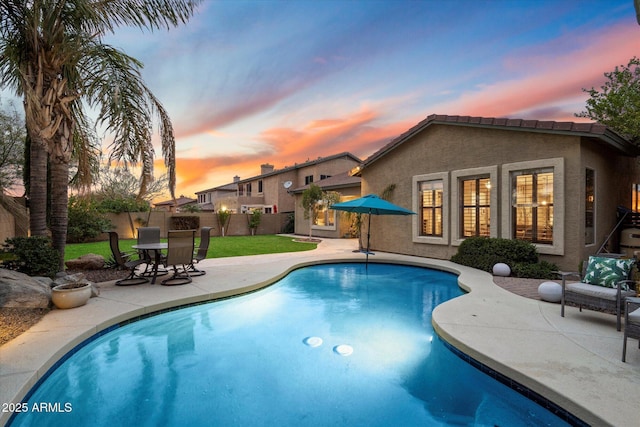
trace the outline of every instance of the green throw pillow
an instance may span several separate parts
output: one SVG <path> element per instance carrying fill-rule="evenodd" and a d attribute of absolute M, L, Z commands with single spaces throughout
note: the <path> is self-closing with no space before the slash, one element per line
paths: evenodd
<path fill-rule="evenodd" d="M 616 288 L 618 281 L 627 279 L 635 261 L 634 259 L 620 259 L 590 256 L 585 276 L 583 282 L 594 285 L 612 288 Z M 629 287 L 624 283 L 621 290 L 629 290 Z"/>

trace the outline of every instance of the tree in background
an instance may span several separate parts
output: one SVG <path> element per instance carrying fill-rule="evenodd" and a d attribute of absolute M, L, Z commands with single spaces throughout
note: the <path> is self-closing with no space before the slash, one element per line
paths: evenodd
<path fill-rule="evenodd" d="M 145 193 L 147 183 L 153 180 L 153 117 L 159 118 L 159 132 L 165 163 L 169 170 L 169 188 L 173 198 L 175 187 L 175 142 L 172 125 L 166 110 L 143 82 L 140 71 L 142 63 L 111 46 L 103 43 L 103 36 L 122 26 L 130 26 L 151 30 L 177 26 L 188 21 L 200 0 L 141 0 L 119 1 L 75 0 L 1 0 L 0 5 L 0 87 L 12 90 L 23 99 L 27 132 L 30 140 L 30 176 L 29 189 L 31 234 L 47 235 L 47 184 L 50 178 L 51 196 L 50 227 L 53 247 L 60 253 L 60 269 L 64 268 L 63 261 L 68 222 L 68 195 L 70 164 L 74 152 L 80 158 L 84 148 L 91 146 L 90 123 L 84 111 L 85 106 L 98 109 L 98 124 L 106 124 L 106 131 L 115 136 L 111 146 L 113 159 L 127 163 L 141 163 L 143 169 L 141 191 Z"/>
<path fill-rule="evenodd" d="M 304 215 L 305 219 L 309 219 L 309 239 L 312 240 L 312 226 L 316 211 L 318 207 L 318 203 L 323 199 L 323 193 L 320 187 L 314 184 L 310 184 L 310 185 L 302 194 L 302 200 L 301 204 L 304 210 Z"/>
<path fill-rule="evenodd" d="M 614 71 L 603 74 L 608 79 L 599 91 L 593 88 L 582 90 L 591 96 L 586 102 L 586 110 L 576 115 L 578 117 L 586 117 L 608 126 L 634 142 L 640 145 L 640 59 L 633 57 L 626 66 L 624 65 L 616 66 Z"/>
<path fill-rule="evenodd" d="M 24 121 L 18 114 L 13 104 L 9 104 L 9 110 L 0 109 L 0 192 L 3 192 L 14 187 L 22 184 L 22 171 L 24 164 L 26 131 Z"/>
<path fill-rule="evenodd" d="M 145 202 L 148 206 L 152 200 L 162 194 L 166 189 L 168 185 L 169 179 L 167 175 L 163 175 L 152 182 L 146 185 L 144 195 L 141 191 L 141 179 L 136 177 L 129 169 L 122 167 L 114 167 L 104 166 L 100 171 L 95 187 L 92 192 L 95 197 L 101 200 L 108 199 L 112 200 L 126 198 L 141 202 Z"/>

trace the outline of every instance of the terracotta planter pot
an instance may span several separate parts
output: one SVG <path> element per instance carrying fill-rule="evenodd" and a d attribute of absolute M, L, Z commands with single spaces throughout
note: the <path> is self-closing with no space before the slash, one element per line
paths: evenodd
<path fill-rule="evenodd" d="M 52 300 L 55 306 L 60 309 L 68 309 L 85 305 L 91 296 L 91 285 L 87 283 L 71 283 L 55 286 L 52 290 Z"/>

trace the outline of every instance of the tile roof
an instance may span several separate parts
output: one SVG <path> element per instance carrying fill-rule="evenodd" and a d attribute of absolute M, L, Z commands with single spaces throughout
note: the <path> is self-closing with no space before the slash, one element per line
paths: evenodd
<path fill-rule="evenodd" d="M 361 178 L 357 176 L 351 176 L 348 172 L 344 172 L 324 179 L 314 183 L 312 183 L 324 190 L 330 190 L 342 188 L 353 187 L 359 186 L 361 182 Z M 293 193 L 297 193 L 302 192 L 308 188 L 311 184 L 303 186 L 290 191 Z"/>
<path fill-rule="evenodd" d="M 173 199 L 161 202 L 155 203 L 153 204 L 156 206 L 174 205 L 174 204 L 179 207 L 184 205 L 186 204 L 193 203 L 197 202 L 197 199 L 194 199 L 186 197 L 182 195 L 174 200 Z"/>
<path fill-rule="evenodd" d="M 319 157 L 313 160 L 308 160 L 302 163 L 297 163 L 292 166 L 286 166 L 281 169 L 275 169 L 272 171 L 238 181 L 239 183 L 243 183 L 250 182 L 263 177 L 271 176 L 276 175 L 293 170 L 298 169 L 316 164 L 322 163 L 343 157 L 347 157 L 360 164 L 363 161 L 349 152 L 343 152 L 337 154 L 324 157 Z"/>
<path fill-rule="evenodd" d="M 640 154 L 640 149 L 622 136 L 606 126 L 599 123 L 583 123 L 547 121 L 520 119 L 477 117 L 470 116 L 441 115 L 434 114 L 429 116 L 387 144 L 364 161 L 365 166 L 372 163 L 427 127 L 436 124 L 501 129 L 518 131 L 570 134 L 595 138 L 606 142 L 626 155 L 636 156 Z"/>
<path fill-rule="evenodd" d="M 216 190 L 231 190 L 235 191 L 238 187 L 238 183 L 244 183 L 251 182 L 257 179 L 260 179 L 264 177 L 276 175 L 309 166 L 344 157 L 348 157 L 358 163 L 363 161 L 349 152 L 343 152 L 337 154 L 324 157 L 319 157 L 313 160 L 308 160 L 302 163 L 297 163 L 292 166 L 286 166 L 281 169 L 275 169 L 272 171 L 262 174 L 239 180 L 237 182 L 231 183 L 205 190 L 195 192 L 195 194 L 200 194 L 210 192 Z"/>

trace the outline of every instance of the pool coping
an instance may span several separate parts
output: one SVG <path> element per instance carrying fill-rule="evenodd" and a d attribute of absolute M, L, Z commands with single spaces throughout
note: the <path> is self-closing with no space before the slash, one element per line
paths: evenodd
<path fill-rule="evenodd" d="M 526 387 L 563 408 L 584 422 L 594 425 L 624 425 L 640 416 L 637 404 L 637 392 L 640 388 L 640 353 L 632 340 L 627 356 L 627 363 L 621 363 L 622 332 L 615 332 L 615 316 L 569 308 L 565 318 L 561 318 L 559 305 L 520 297 L 495 285 L 490 274 L 446 261 L 398 254 L 376 253 L 369 262 L 399 263 L 433 268 L 458 274 L 458 284 L 469 293 L 437 306 L 433 313 L 433 326 L 439 336 L 452 346 L 480 363 Z M 355 241 L 342 239 L 324 239 L 314 251 L 244 257 L 209 259 L 199 264 L 208 271 L 206 276 L 195 277 L 192 284 L 176 287 L 141 285 L 133 287 L 116 287 L 112 281 L 101 285 L 101 296 L 91 299 L 87 305 L 70 310 L 53 310 L 28 331 L 0 348 L 0 403 L 20 402 L 44 374 L 72 349 L 92 336 L 131 319 L 179 306 L 228 297 L 262 288 L 271 284 L 297 268 L 320 263 L 363 261 L 363 254 L 353 252 Z M 3 411 L 0 415 L 0 424 L 5 425 L 11 414 Z"/>

